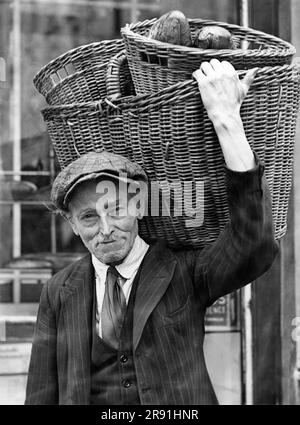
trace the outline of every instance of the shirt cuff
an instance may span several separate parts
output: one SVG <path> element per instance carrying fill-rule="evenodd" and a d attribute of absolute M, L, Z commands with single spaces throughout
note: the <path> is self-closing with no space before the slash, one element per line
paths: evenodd
<path fill-rule="evenodd" d="M 227 183 L 228 194 L 241 190 L 249 192 L 257 191 L 261 191 L 262 187 L 262 177 L 264 173 L 265 167 L 261 162 L 257 154 L 253 151 L 255 159 L 255 167 L 249 170 L 245 171 L 235 171 L 228 168 L 224 163 L 225 172 Z"/>

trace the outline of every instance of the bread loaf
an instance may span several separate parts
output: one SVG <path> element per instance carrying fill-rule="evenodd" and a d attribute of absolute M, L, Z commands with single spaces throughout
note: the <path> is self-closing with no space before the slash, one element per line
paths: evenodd
<path fill-rule="evenodd" d="M 230 32 L 226 29 L 222 27 L 216 26 L 205 26 L 199 30 L 196 34 L 194 41 L 193 46 L 194 47 L 205 49 L 235 49 L 235 43 L 232 37 Z"/>
<path fill-rule="evenodd" d="M 177 45 L 188 46 L 192 46 L 192 43 L 190 27 L 187 19 L 183 13 L 175 10 L 165 14 L 158 19 L 153 25 L 150 30 L 148 37 L 152 39 Z"/>

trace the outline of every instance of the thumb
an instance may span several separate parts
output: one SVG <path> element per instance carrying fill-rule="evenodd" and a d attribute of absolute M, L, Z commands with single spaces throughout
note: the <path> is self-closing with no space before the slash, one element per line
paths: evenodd
<path fill-rule="evenodd" d="M 241 82 L 243 86 L 244 91 L 244 95 L 245 97 L 250 88 L 251 84 L 252 84 L 259 69 L 257 66 L 256 68 L 255 68 L 248 70 L 245 76 Z"/>

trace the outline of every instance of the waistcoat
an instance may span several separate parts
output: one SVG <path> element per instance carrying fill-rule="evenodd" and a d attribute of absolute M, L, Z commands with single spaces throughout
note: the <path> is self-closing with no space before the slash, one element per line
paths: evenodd
<path fill-rule="evenodd" d="M 94 287 L 93 308 L 93 315 L 92 324 L 93 328 L 92 335 L 91 366 L 91 385 L 90 404 L 105 405 L 136 405 L 140 403 L 137 386 L 137 382 L 134 363 L 132 342 L 133 336 L 133 310 L 136 292 L 139 280 L 141 265 L 135 277 L 132 286 L 124 319 L 121 331 L 118 351 L 99 337 L 96 331 L 96 291 Z"/>

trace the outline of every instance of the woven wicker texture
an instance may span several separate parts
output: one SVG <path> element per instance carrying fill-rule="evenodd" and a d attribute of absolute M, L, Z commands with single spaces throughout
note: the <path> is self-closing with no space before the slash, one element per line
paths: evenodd
<path fill-rule="evenodd" d="M 220 50 L 202 49 L 179 46 L 154 40 L 147 38 L 149 31 L 156 19 L 128 25 L 121 30 L 125 45 L 130 69 L 137 94 L 154 93 L 169 86 L 190 78 L 193 71 L 199 68 L 203 61 L 208 61 L 214 58 L 230 61 L 236 69 L 247 69 L 255 67 L 274 66 L 290 64 L 296 49 L 289 43 L 278 38 L 259 31 L 230 24 L 208 20 L 194 19 L 189 20 L 191 31 L 192 39 L 199 28 L 210 25 L 219 25 L 229 30 L 233 36 L 238 46 L 236 50 L 227 49 Z"/>
<path fill-rule="evenodd" d="M 196 81 L 188 80 L 154 94 L 135 97 L 120 98 L 113 101 L 107 99 L 97 102 L 47 108 L 42 112 L 62 168 L 79 156 L 89 151 L 106 149 L 124 155 L 140 164 L 146 172 L 150 180 L 164 182 L 204 182 L 204 224 L 200 227 L 188 227 L 186 220 L 192 224 L 189 214 L 180 216 L 149 216 L 144 218 L 140 225 L 141 235 L 145 238 L 156 236 L 164 238 L 174 247 L 202 247 L 214 241 L 228 220 L 229 216 L 225 180 L 223 155 L 211 122 L 202 104 Z M 297 111 L 299 106 L 300 82 L 299 68 L 294 65 L 260 68 L 242 106 L 241 113 L 247 137 L 251 146 L 265 165 L 265 170 L 272 197 L 272 210 L 275 226 L 276 239 L 281 237 L 285 234 L 289 194 L 292 180 L 293 157 Z M 196 192 L 190 189 L 188 198 L 196 204 Z M 243 70 L 239 76 L 245 75 Z"/>
<path fill-rule="evenodd" d="M 129 68 L 125 49 L 124 49 L 112 57 L 108 64 L 107 69 L 105 82 L 106 84 L 106 96 L 110 98 L 115 98 L 128 96 L 136 94 L 135 91 Z"/>
<path fill-rule="evenodd" d="M 46 100 L 49 105 L 55 105 L 80 102 L 96 101 L 106 96 L 106 82 L 105 78 L 107 66 L 106 64 L 102 64 L 80 71 L 68 76 L 49 91 L 46 96 Z"/>
<path fill-rule="evenodd" d="M 70 102 L 91 101 L 100 99 L 102 95 L 106 93 L 105 86 L 105 80 L 106 70 L 108 63 L 112 57 L 124 48 L 124 44 L 122 39 L 117 39 L 113 40 L 105 40 L 78 47 L 63 54 L 50 62 L 38 72 L 33 81 L 36 88 L 46 99 L 49 104 L 61 104 Z"/>

